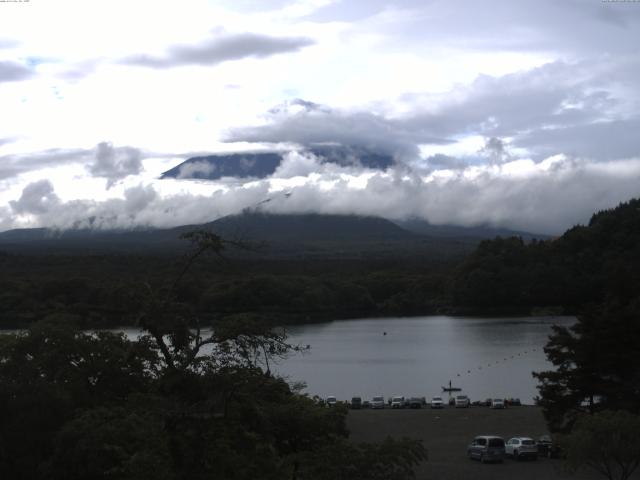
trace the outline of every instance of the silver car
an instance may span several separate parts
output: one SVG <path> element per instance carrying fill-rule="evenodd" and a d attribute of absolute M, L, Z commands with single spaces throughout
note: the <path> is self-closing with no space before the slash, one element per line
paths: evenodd
<path fill-rule="evenodd" d="M 538 447 L 535 441 L 528 437 L 513 437 L 506 443 L 505 450 L 506 455 L 512 456 L 515 460 L 519 460 L 523 458 L 529 458 L 536 460 L 538 456 Z"/>
<path fill-rule="evenodd" d="M 490 462 L 503 462 L 505 454 L 505 443 L 503 438 L 501 437 L 490 435 L 476 436 L 467 449 L 467 454 L 470 459 L 478 459 L 481 463 Z"/>
<path fill-rule="evenodd" d="M 376 396 L 372 398 L 371 404 L 371 408 L 374 409 L 384 409 L 385 407 L 385 400 L 383 396 Z"/>

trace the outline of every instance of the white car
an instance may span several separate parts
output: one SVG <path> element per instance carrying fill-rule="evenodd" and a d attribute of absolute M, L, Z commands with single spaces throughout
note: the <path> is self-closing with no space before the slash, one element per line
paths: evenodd
<path fill-rule="evenodd" d="M 455 398 L 455 408 L 468 408 L 470 405 L 470 400 L 468 396 L 464 395 L 457 395 Z"/>
<path fill-rule="evenodd" d="M 503 409 L 505 408 L 505 404 L 503 400 L 501 399 L 492 399 L 490 408 L 495 409 Z"/>
<path fill-rule="evenodd" d="M 505 446 L 505 454 L 512 457 L 516 460 L 527 457 L 537 461 L 538 453 L 538 447 L 535 441 L 528 437 L 516 437 L 509 439 Z"/>
<path fill-rule="evenodd" d="M 371 408 L 374 409 L 384 409 L 385 407 L 385 401 L 383 396 L 376 396 L 372 398 L 371 404 Z"/>
<path fill-rule="evenodd" d="M 334 396 L 328 396 L 326 400 L 326 405 L 329 407 L 335 406 L 337 402 L 337 398 Z"/>
<path fill-rule="evenodd" d="M 443 397 L 433 397 L 431 401 L 430 405 L 432 409 L 443 408 L 444 408 L 444 402 L 442 398 Z"/>
<path fill-rule="evenodd" d="M 405 398 L 402 396 L 394 396 L 393 398 L 392 396 L 391 408 L 398 408 L 396 409 L 404 408 L 405 404 Z"/>

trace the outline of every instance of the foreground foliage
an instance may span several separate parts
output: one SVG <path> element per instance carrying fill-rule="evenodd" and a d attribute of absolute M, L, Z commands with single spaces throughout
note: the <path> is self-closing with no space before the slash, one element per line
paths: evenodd
<path fill-rule="evenodd" d="M 35 324 L 22 333 L 0 335 L 0 469 L 2 477 L 15 480 L 48 479 L 160 479 L 164 480 L 235 479 L 413 478 L 413 467 L 427 457 L 421 442 L 409 440 L 389 440 L 379 445 L 353 444 L 348 441 L 344 407 L 326 408 L 292 390 L 288 384 L 270 372 L 271 361 L 300 351 L 300 347 L 287 343 L 286 333 L 251 315 L 236 315 L 215 321 L 210 328 L 202 329 L 197 310 L 178 296 L 179 287 L 192 263 L 208 250 L 218 254 L 224 245 L 216 236 L 197 233 L 190 237 L 195 246 L 177 277 L 160 288 L 147 285 L 138 296 L 138 323 L 145 335 L 133 340 L 120 333 L 85 331 L 57 316 Z"/>
<path fill-rule="evenodd" d="M 566 454 L 566 462 L 570 470 L 576 471 L 585 466 L 589 467 L 611 480 L 626 480 L 631 477 L 640 464 L 640 416 L 623 411 L 605 411 L 592 415 L 582 416 L 576 423 L 571 433 L 562 439 L 562 444 Z"/>
<path fill-rule="evenodd" d="M 589 414 L 604 410 L 622 410 L 640 414 L 640 331 L 640 301 L 636 298 L 625 305 L 610 303 L 590 310 L 579 316 L 576 324 L 569 328 L 556 326 L 545 349 L 548 358 L 556 370 L 534 373 L 540 382 L 539 388 L 540 394 L 539 404 L 543 407 L 546 418 L 553 431 L 569 431 L 577 417 L 585 413 Z"/>

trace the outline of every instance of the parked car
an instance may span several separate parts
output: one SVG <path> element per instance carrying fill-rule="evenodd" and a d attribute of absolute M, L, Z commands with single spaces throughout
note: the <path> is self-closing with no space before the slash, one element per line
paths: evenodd
<path fill-rule="evenodd" d="M 442 398 L 443 397 L 433 397 L 431 401 L 430 405 L 432 409 L 440 408 L 444 408 L 444 402 Z"/>
<path fill-rule="evenodd" d="M 535 441 L 528 437 L 514 437 L 507 442 L 505 448 L 505 454 L 511 456 L 516 460 L 519 460 L 525 458 L 530 458 L 537 461 L 538 453 L 538 448 Z"/>
<path fill-rule="evenodd" d="M 391 408 L 397 408 L 395 409 L 404 408 L 405 404 L 405 398 L 402 396 L 393 396 L 392 399 L 391 404 Z"/>
<path fill-rule="evenodd" d="M 351 406 L 352 409 L 361 409 L 362 407 L 362 398 L 360 397 L 352 397 L 350 406 Z"/>
<path fill-rule="evenodd" d="M 478 459 L 481 463 L 490 462 L 503 462 L 505 454 L 505 443 L 503 438 L 497 436 L 487 435 L 475 437 L 467 449 L 467 456 L 471 459 Z"/>
<path fill-rule="evenodd" d="M 505 404 L 503 399 L 494 398 L 491 402 L 491 407 L 489 408 L 496 409 L 503 409 L 505 408 Z"/>
<path fill-rule="evenodd" d="M 371 408 L 371 402 L 367 400 L 364 400 L 362 404 L 362 408 L 366 409 Z"/>
<path fill-rule="evenodd" d="M 538 454 L 548 458 L 560 458 L 560 448 L 553 442 L 552 438 L 548 435 L 544 435 L 539 437 L 537 443 L 538 450 Z"/>
<path fill-rule="evenodd" d="M 372 399 L 371 404 L 371 408 L 374 409 L 384 409 L 385 407 L 385 401 L 383 396 L 374 396 Z"/>
<path fill-rule="evenodd" d="M 519 398 L 512 398 L 508 400 L 508 405 L 511 406 L 521 406 L 521 402 Z"/>
<path fill-rule="evenodd" d="M 420 397 L 411 397 L 409 400 L 409 408 L 416 409 L 422 408 L 423 403 L 423 399 Z"/>
<path fill-rule="evenodd" d="M 458 408 L 468 408 L 470 405 L 470 400 L 468 396 L 464 395 L 459 395 L 455 397 L 455 407 Z"/>
<path fill-rule="evenodd" d="M 326 400 L 326 405 L 329 407 L 335 406 L 337 403 L 337 398 L 334 396 L 328 396 Z"/>

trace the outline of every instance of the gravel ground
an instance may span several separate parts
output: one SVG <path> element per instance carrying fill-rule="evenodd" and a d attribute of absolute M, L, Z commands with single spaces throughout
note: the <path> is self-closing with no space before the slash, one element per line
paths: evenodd
<path fill-rule="evenodd" d="M 429 408 L 393 410 L 352 410 L 346 419 L 353 441 L 379 441 L 388 436 L 396 438 L 404 437 L 421 439 L 428 450 L 428 460 L 416 469 L 416 478 L 434 480 L 482 479 L 498 480 L 502 479 L 533 480 L 571 479 L 586 480 L 605 478 L 586 470 L 570 475 L 562 471 L 562 461 L 555 459 L 540 458 L 536 461 L 515 461 L 508 458 L 501 464 L 481 464 L 466 457 L 466 448 L 475 435 L 500 435 L 506 440 L 516 435 L 529 436 L 535 438 L 548 432 L 540 409 L 531 405 L 500 410 L 493 410 L 486 407 L 473 407 L 466 409 L 447 408 L 440 410 L 433 410 Z"/>

